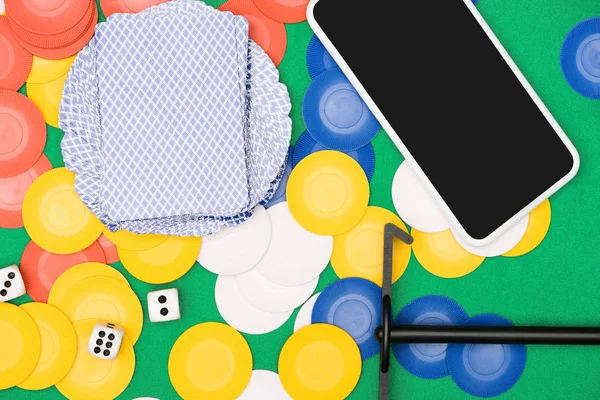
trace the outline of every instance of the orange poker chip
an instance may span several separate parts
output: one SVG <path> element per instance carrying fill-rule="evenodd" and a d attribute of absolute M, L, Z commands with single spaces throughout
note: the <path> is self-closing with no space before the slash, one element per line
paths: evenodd
<path fill-rule="evenodd" d="M 107 19 L 111 14 L 119 13 L 137 13 L 152 6 L 154 6 L 165 2 L 168 0 L 100 0 L 101 7 L 104 14 Z"/>
<path fill-rule="evenodd" d="M 272 19 L 284 23 L 299 23 L 307 20 L 307 7 L 309 3 L 309 0 L 254 0 L 254 2 L 259 9 L 267 16 Z"/>
<path fill-rule="evenodd" d="M 13 177 L 4 178 L 0 178 L 0 228 L 19 228 L 24 226 L 22 218 L 22 204 L 27 191 L 35 179 L 44 173 L 52 169 L 52 165 L 46 156 L 42 155 L 32 167 L 23 173 Z"/>
<path fill-rule="evenodd" d="M 106 260 L 104 252 L 99 243 L 95 242 L 87 248 L 76 253 L 60 255 L 45 251 L 32 241 L 26 247 L 23 254 L 20 265 L 20 269 L 28 294 L 34 301 L 43 302 L 47 302 L 48 297 L 51 287 L 59 276 L 68 269 L 76 265 L 87 262 L 96 262 L 105 264 Z"/>
<path fill-rule="evenodd" d="M 117 250 L 117 246 L 110 241 L 103 233 L 97 240 L 101 246 L 105 254 L 107 264 L 111 264 L 120 261 L 120 258 Z M 0 223 L 1 225 L 1 220 Z"/>
<path fill-rule="evenodd" d="M 87 45 L 93 36 L 95 31 L 95 27 L 98 21 L 98 10 L 95 2 L 92 2 L 93 14 L 91 19 L 87 21 L 87 25 L 83 34 L 68 45 L 54 48 L 47 48 L 34 45 L 27 42 L 17 36 L 17 39 L 24 48 L 33 54 L 39 57 L 51 60 L 64 59 L 77 53 Z"/>
<path fill-rule="evenodd" d="M 35 0 L 5 0 L 6 13 L 17 23 L 22 27 L 28 31 L 42 35 L 52 35 L 61 33 L 70 29 L 80 21 L 84 16 L 88 8 L 89 4 L 93 0 L 47 0 L 43 1 Z"/>
<path fill-rule="evenodd" d="M 8 90 L 0 90 L 0 177 L 9 177 L 18 175 L 26 171 L 33 166 L 42 154 L 46 141 L 46 126 L 41 112 L 33 102 L 22 94 Z M 2 44 L 0 39 L 0 48 Z"/>
<path fill-rule="evenodd" d="M 230 0 L 219 7 L 219 10 L 232 12 L 233 14 L 243 16 L 248 20 L 249 26 L 249 37 L 257 43 L 269 56 L 277 67 L 282 61 L 287 47 L 287 34 L 285 26 L 282 22 L 274 21 L 261 12 L 255 4 L 253 0 Z"/>
<path fill-rule="evenodd" d="M 6 16 L 0 16 L 0 89 L 18 90 L 24 83 L 31 69 L 32 63 L 32 54 L 21 45 L 11 30 Z"/>
<path fill-rule="evenodd" d="M 55 48 L 68 45 L 74 42 L 84 34 L 94 13 L 95 2 L 90 2 L 82 19 L 79 21 L 69 29 L 63 32 L 51 35 L 41 34 L 31 32 L 24 28 L 15 21 L 10 14 L 7 15 L 10 26 L 15 35 L 21 40 L 38 47 L 49 48 Z"/>

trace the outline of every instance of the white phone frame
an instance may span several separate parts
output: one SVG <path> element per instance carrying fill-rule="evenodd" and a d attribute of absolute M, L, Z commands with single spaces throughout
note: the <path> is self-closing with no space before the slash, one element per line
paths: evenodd
<path fill-rule="evenodd" d="M 517 222 L 529 214 L 532 210 L 573 179 L 579 170 L 580 162 L 579 154 L 570 140 L 500 42 L 484 19 L 470 0 L 462 0 L 473 16 L 478 22 L 538 107 L 572 155 L 573 159 L 573 167 L 570 172 L 545 191 L 538 197 L 488 236 L 482 239 L 474 239 L 467 233 L 408 150 L 368 93 L 359 81 L 348 65 L 321 28 L 314 17 L 314 8 L 320 0 L 310 0 L 307 11 L 307 18 L 310 26 L 358 92 L 404 157 L 409 163 L 425 188 L 440 207 L 449 220 L 454 231 L 460 235 L 463 240 L 474 246 L 483 246 L 492 242 Z"/>

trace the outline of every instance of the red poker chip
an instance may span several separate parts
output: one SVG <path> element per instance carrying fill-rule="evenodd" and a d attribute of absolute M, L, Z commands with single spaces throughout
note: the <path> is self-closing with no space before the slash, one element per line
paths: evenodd
<path fill-rule="evenodd" d="M 259 9 L 266 15 L 273 20 L 285 23 L 297 23 L 306 21 L 307 17 L 307 8 L 310 0 L 253 0 Z"/>
<path fill-rule="evenodd" d="M 20 93 L 8 90 L 0 90 L 0 177 L 9 177 L 18 175 L 26 171 L 33 166 L 42 154 L 46 141 L 46 126 L 43 115 L 36 105 L 28 98 Z"/>
<path fill-rule="evenodd" d="M 26 246 L 20 264 L 20 269 L 28 295 L 35 301 L 42 302 L 47 302 L 48 297 L 51 287 L 59 276 L 68 269 L 76 265 L 87 262 L 91 262 L 106 263 L 106 258 L 103 250 L 101 246 L 97 241 L 84 250 L 74 253 L 61 255 L 49 252 L 41 248 L 32 241 Z"/>
<path fill-rule="evenodd" d="M 87 45 L 95 33 L 95 27 L 98 21 L 98 10 L 95 2 L 92 2 L 93 12 L 92 18 L 87 23 L 86 28 L 82 36 L 81 36 L 71 43 L 64 46 L 53 48 L 47 48 L 34 45 L 29 43 L 17 36 L 17 39 L 24 48 L 33 54 L 39 57 L 52 60 L 67 58 L 77 53 Z"/>
<path fill-rule="evenodd" d="M 51 48 L 64 47 L 74 42 L 84 34 L 94 13 L 95 2 L 90 1 L 87 9 L 82 19 L 70 28 L 63 32 L 51 35 L 34 33 L 27 30 L 20 25 L 13 19 L 11 15 L 7 15 L 10 26 L 15 35 L 21 40 L 36 47 Z"/>
<path fill-rule="evenodd" d="M 24 226 L 21 213 L 23 200 L 28 189 L 35 180 L 39 176 L 53 168 L 50 162 L 46 156 L 42 155 L 34 165 L 26 171 L 14 177 L 0 178 L 0 228 L 19 228 Z"/>
<path fill-rule="evenodd" d="M 111 242 L 104 234 L 101 234 L 98 240 L 104 251 L 106 258 L 107 264 L 111 264 L 120 261 L 120 258 L 117 251 L 117 246 Z"/>
<path fill-rule="evenodd" d="M 243 16 L 248 20 L 249 26 L 249 37 L 257 43 L 269 56 L 277 67 L 283 60 L 287 47 L 287 32 L 284 24 L 271 19 L 261 12 L 253 0 L 229 0 L 218 8 L 222 11 L 228 11 L 236 15 Z"/>
<path fill-rule="evenodd" d="M 6 16 L 0 16 L 0 89 L 7 89 L 15 91 L 19 89 L 25 82 L 31 70 L 32 64 L 32 54 L 22 46 L 10 28 L 8 20 Z"/>
<path fill-rule="evenodd" d="M 83 19 L 91 0 L 5 0 L 5 7 L 7 15 L 10 15 L 13 20 L 26 30 L 30 32 L 42 35 L 52 35 L 62 33 L 70 29 L 82 19 Z"/>

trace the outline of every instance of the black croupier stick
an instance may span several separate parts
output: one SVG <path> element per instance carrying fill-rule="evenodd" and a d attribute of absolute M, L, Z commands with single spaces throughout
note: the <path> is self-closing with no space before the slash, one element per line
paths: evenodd
<path fill-rule="evenodd" d="M 488 326 L 436 326 L 406 325 L 392 326 L 392 313 L 391 309 L 392 289 L 392 270 L 394 237 L 408 245 L 412 244 L 413 239 L 409 234 L 393 224 L 386 224 L 384 235 L 384 255 L 382 297 L 382 325 L 376 329 L 375 336 L 380 343 L 380 375 L 379 400 L 389 400 L 389 370 L 391 347 L 392 343 L 444 343 L 493 344 L 564 345 L 600 345 L 600 327 L 587 328 L 581 327 L 553 327 L 519 326 L 498 327 Z"/>

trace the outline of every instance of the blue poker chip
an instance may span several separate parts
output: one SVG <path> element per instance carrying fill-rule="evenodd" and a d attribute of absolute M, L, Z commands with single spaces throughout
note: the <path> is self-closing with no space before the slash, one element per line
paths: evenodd
<path fill-rule="evenodd" d="M 315 34 L 311 40 L 308 47 L 306 60 L 309 74 L 312 79 L 316 78 L 319 75 L 329 69 L 337 67 L 336 63 L 317 36 Z"/>
<path fill-rule="evenodd" d="M 322 145 L 312 138 L 308 131 L 305 131 L 300 137 L 296 144 L 293 156 L 292 166 L 295 168 L 300 161 L 309 155 L 316 152 L 330 149 Z M 373 147 L 371 143 L 370 143 L 365 146 L 356 150 L 345 152 L 344 153 L 350 156 L 361 165 L 369 181 L 371 180 L 375 169 L 375 156 Z"/>
<path fill-rule="evenodd" d="M 561 67 L 566 80 L 573 89 L 581 95 L 593 99 L 600 99 L 600 17 L 595 17 L 583 21 L 578 24 L 567 34 L 562 47 L 560 58 Z"/>
<path fill-rule="evenodd" d="M 491 397 L 499 395 L 507 391 L 517 383 L 523 373 L 526 362 L 526 345 L 514 345 L 464 344 L 449 344 L 447 351 L 447 366 L 450 374 L 457 386 L 467 393 L 479 397 Z M 465 322 L 465 326 L 513 326 L 512 322 L 505 318 L 494 314 L 481 314 L 474 317 Z"/>
<path fill-rule="evenodd" d="M 316 141 L 327 148 L 340 151 L 349 151 L 356 150 L 367 145 L 377 134 L 381 128 L 379 123 L 341 70 L 337 67 L 326 71 L 317 77 L 308 88 L 303 101 L 303 116 L 307 129 Z"/>
<path fill-rule="evenodd" d="M 282 202 L 286 201 L 286 186 L 292 170 L 292 156 L 294 152 L 294 147 L 290 145 L 288 152 L 286 169 L 283 176 L 281 180 L 278 188 L 269 202 L 265 206 L 267 209 L 273 206 Z"/>
<path fill-rule="evenodd" d="M 351 335 L 358 345 L 363 361 L 379 353 L 380 346 L 374 336 L 375 329 L 381 324 L 381 307 L 382 289 L 373 282 L 360 278 L 345 278 L 331 284 L 319 295 L 312 312 L 312 323 L 328 323 L 339 327 Z"/>
<path fill-rule="evenodd" d="M 403 308 L 394 321 L 394 325 L 418 325 L 445 326 L 462 325 L 468 318 L 468 314 L 457 302 L 447 297 L 436 295 L 431 295 L 418 298 L 409 303 Z M 446 363 L 447 344 L 394 344 L 393 351 L 397 360 L 408 372 L 416 376 L 427 379 L 438 379 L 449 375 Z"/>

